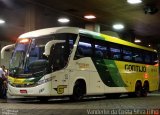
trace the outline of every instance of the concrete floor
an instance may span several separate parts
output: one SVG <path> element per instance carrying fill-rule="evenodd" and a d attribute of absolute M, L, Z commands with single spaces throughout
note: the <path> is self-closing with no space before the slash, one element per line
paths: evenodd
<path fill-rule="evenodd" d="M 50 115 L 81 115 L 96 114 L 100 115 L 105 114 L 105 115 L 114 114 L 120 114 L 124 115 L 133 114 L 144 114 L 148 113 L 152 114 L 159 113 L 160 115 L 160 93 L 156 92 L 158 93 L 152 93 L 147 96 L 148 97 L 132 98 L 127 97 L 129 96 L 124 95 L 122 96 L 118 99 L 106 99 L 104 96 L 100 97 L 95 97 L 85 98 L 83 101 L 79 102 L 72 102 L 67 99 L 68 98 L 60 99 L 52 99 L 45 103 L 42 103 L 37 100 L 38 99 L 32 98 L 12 97 L 9 97 L 6 102 L 5 104 L 2 99 L 1 101 L 0 99 L 0 115 Z"/>

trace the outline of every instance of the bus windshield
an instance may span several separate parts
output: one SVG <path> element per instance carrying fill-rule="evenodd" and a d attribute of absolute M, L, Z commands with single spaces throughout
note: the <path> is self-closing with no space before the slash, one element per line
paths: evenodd
<path fill-rule="evenodd" d="M 17 43 L 10 62 L 10 73 L 13 76 L 20 77 L 22 73 L 24 78 L 24 74 L 31 74 L 40 72 L 44 72 L 44 71 L 48 73 L 64 68 L 67 64 L 68 59 L 71 52 L 76 39 L 77 35 L 73 34 L 64 33 L 60 34 L 56 34 L 39 37 L 35 38 L 25 39 L 20 39 Z M 45 49 L 45 45 L 51 41 L 53 41 L 53 43 L 50 49 L 46 49 L 51 53 L 48 56 L 44 55 Z"/>
<path fill-rule="evenodd" d="M 16 45 L 15 49 L 12 55 L 10 63 L 10 69 L 12 70 L 18 68 L 21 70 L 23 69 L 25 58 L 25 56 L 29 47 L 30 41 L 29 39 L 21 39 L 23 40 L 19 40 Z"/>

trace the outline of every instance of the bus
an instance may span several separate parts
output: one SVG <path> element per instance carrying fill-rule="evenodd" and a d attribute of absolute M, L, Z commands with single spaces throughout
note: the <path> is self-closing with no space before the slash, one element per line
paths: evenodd
<path fill-rule="evenodd" d="M 8 91 L 10 95 L 17 96 L 34 96 L 40 99 L 47 99 L 51 97 L 60 97 L 67 96 L 74 100 L 81 100 L 84 96 L 99 95 L 105 95 L 109 97 L 118 97 L 122 94 L 127 94 L 138 97 L 143 96 L 147 96 L 148 92 L 152 92 L 158 90 L 159 82 L 157 51 L 153 49 L 145 47 L 114 37 L 107 35 L 102 34 L 79 28 L 73 27 L 52 27 L 54 28 L 49 28 L 37 30 L 25 33 L 19 36 L 17 40 L 16 44 L 13 45 L 14 49 L 11 58 L 9 67 L 8 86 Z M 1 50 L 4 56 L 3 52 L 8 48 L 7 46 Z M 9 44 L 9 49 L 11 46 Z"/>

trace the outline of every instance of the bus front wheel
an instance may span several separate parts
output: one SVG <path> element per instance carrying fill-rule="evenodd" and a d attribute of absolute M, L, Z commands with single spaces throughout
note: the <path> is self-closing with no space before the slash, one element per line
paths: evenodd
<path fill-rule="evenodd" d="M 73 93 L 71 97 L 69 98 L 73 101 L 80 101 L 84 96 L 86 92 L 86 87 L 85 82 L 79 81 L 77 82 L 76 82 L 73 89 Z"/>

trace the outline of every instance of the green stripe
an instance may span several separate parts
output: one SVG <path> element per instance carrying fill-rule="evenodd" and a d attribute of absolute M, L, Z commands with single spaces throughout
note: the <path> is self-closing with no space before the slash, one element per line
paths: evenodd
<path fill-rule="evenodd" d="M 125 87 L 127 86 L 122 79 L 117 67 L 114 61 L 112 60 L 107 60 L 103 59 L 99 60 L 101 59 L 92 58 L 92 60 L 97 70 L 97 73 L 98 71 L 100 77 L 104 84 L 110 87 Z"/>

